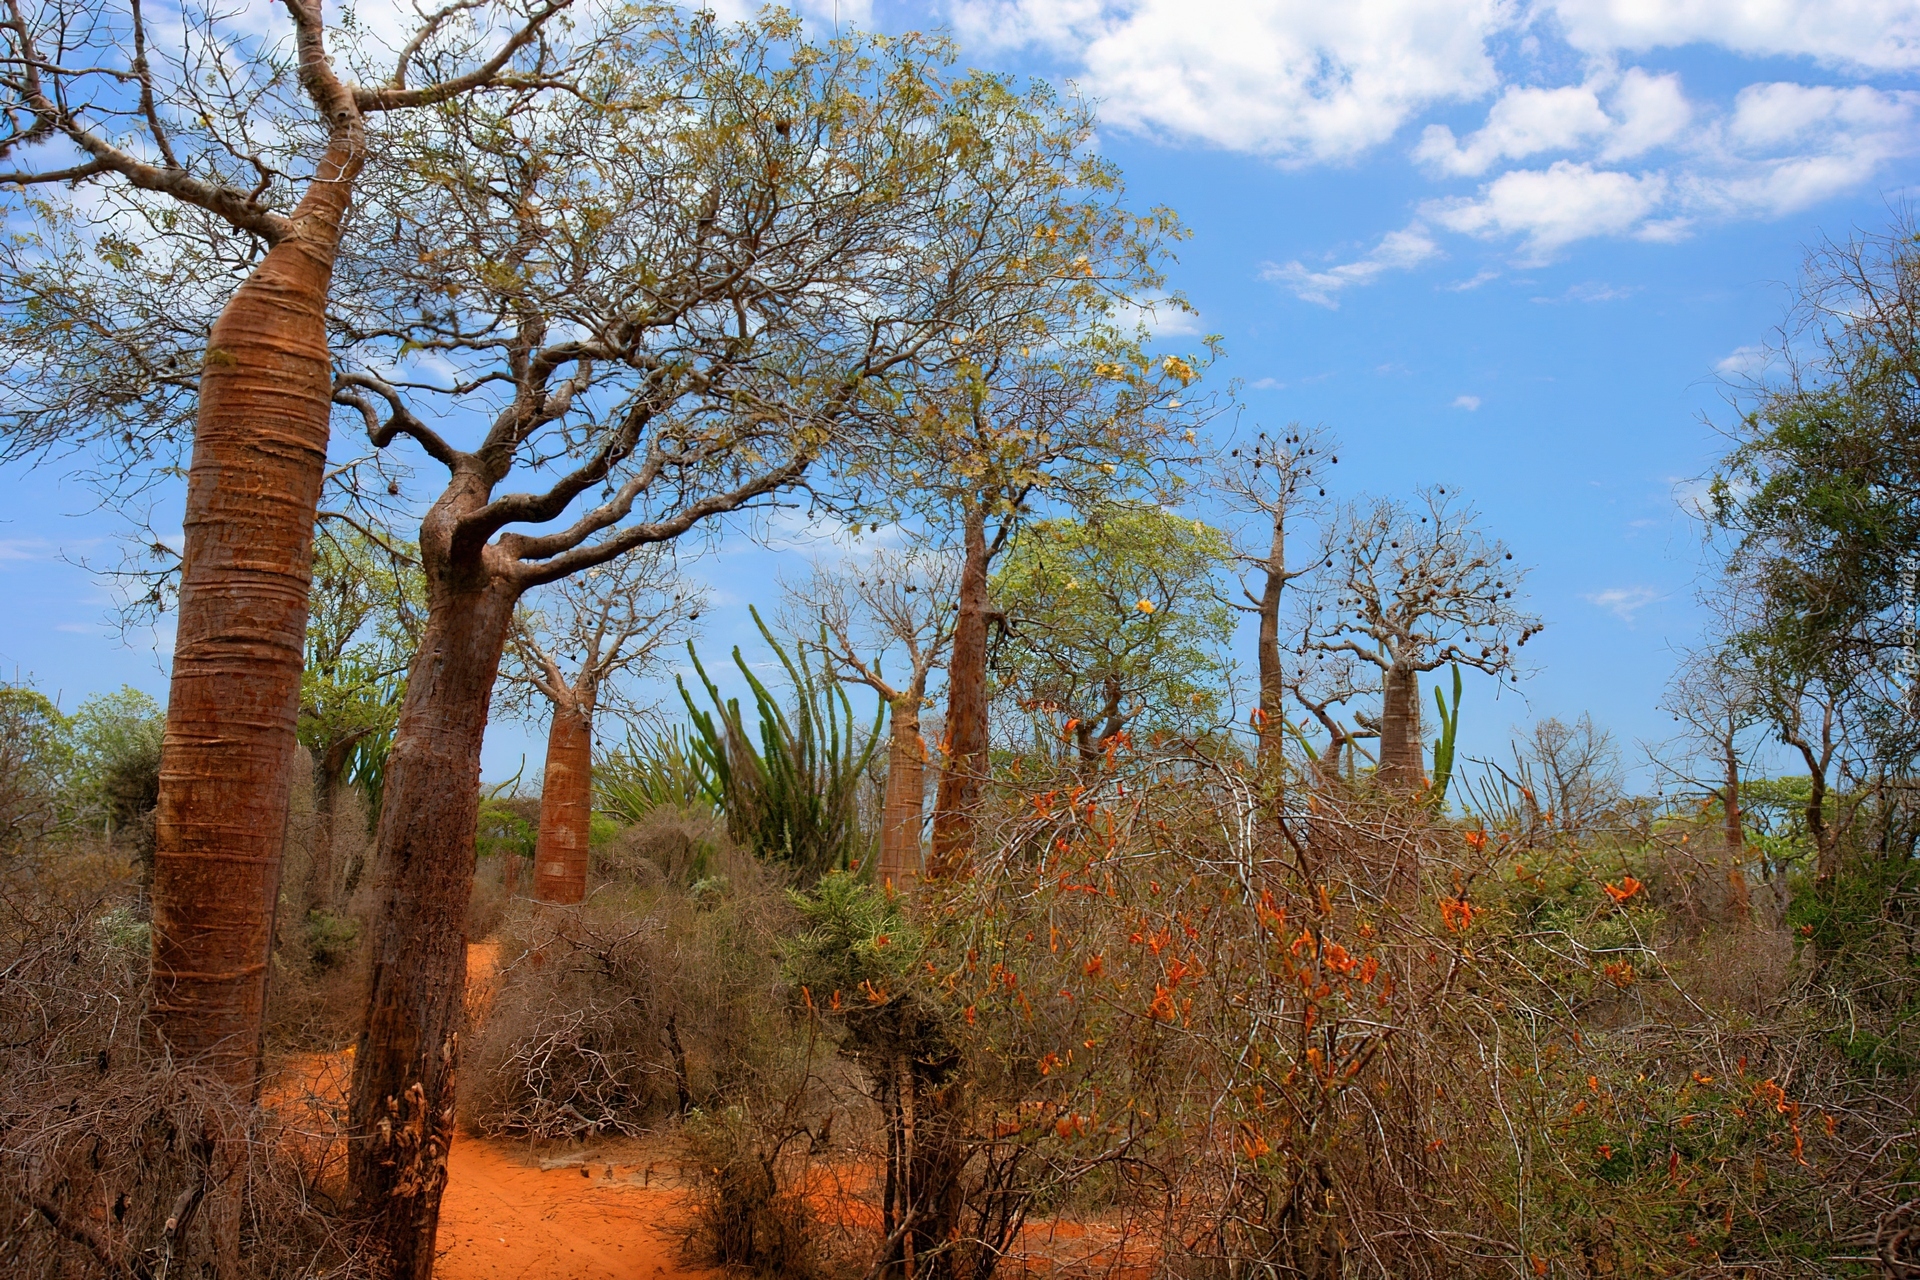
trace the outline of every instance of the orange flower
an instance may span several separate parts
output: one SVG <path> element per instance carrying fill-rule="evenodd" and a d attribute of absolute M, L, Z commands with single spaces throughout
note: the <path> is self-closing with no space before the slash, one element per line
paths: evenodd
<path fill-rule="evenodd" d="M 1370 983 L 1379 969 L 1379 963 L 1376 957 L 1369 956 L 1360 964 L 1359 976 L 1362 983 Z"/>
<path fill-rule="evenodd" d="M 1104 963 L 1104 954 L 1097 954 L 1083 965 L 1083 971 L 1087 976 L 1094 977 L 1100 976 L 1103 971 Z"/>
<path fill-rule="evenodd" d="M 1341 944 L 1328 944 L 1325 949 L 1323 959 L 1326 967 L 1341 975 L 1351 972 L 1357 963 Z"/>
<path fill-rule="evenodd" d="M 1154 999 L 1148 1010 L 1151 1019 L 1169 1023 L 1175 1020 L 1177 1012 L 1171 993 L 1165 985 L 1157 985 Z"/>
<path fill-rule="evenodd" d="M 1460 897 L 1440 900 L 1439 905 L 1443 921 L 1447 928 L 1456 932 L 1464 932 L 1471 926 L 1475 910 L 1463 893 Z"/>
<path fill-rule="evenodd" d="M 1487 835 L 1484 829 L 1463 832 L 1465 841 L 1476 853 L 1483 851 L 1487 843 Z"/>
<path fill-rule="evenodd" d="M 1610 882 L 1604 884 L 1604 891 L 1617 905 L 1638 894 L 1644 886 L 1634 876 L 1626 875 L 1618 886 Z"/>
<path fill-rule="evenodd" d="M 1634 967 L 1629 961 L 1604 964 L 1603 971 L 1606 979 L 1614 985 L 1623 988 L 1633 983 L 1637 975 Z"/>

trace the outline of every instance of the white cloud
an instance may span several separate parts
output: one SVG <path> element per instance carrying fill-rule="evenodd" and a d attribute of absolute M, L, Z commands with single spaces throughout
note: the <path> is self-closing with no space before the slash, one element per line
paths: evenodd
<path fill-rule="evenodd" d="M 1766 369 L 1773 362 L 1773 354 L 1768 348 L 1758 345 L 1741 345 L 1715 365 L 1716 370 L 1724 375 L 1741 376 L 1750 376 Z"/>
<path fill-rule="evenodd" d="M 1540 262 L 1571 242 L 1591 236 L 1627 233 L 1661 206 L 1667 195 L 1668 180 L 1660 173 L 1638 175 L 1595 169 L 1588 164 L 1559 160 L 1545 170 L 1512 170 L 1484 186 L 1478 198 L 1431 201 L 1422 209 L 1424 215 L 1448 229 L 1482 237 L 1522 236 L 1528 259 Z"/>
<path fill-rule="evenodd" d="M 1637 612 L 1646 606 L 1662 598 L 1662 594 L 1653 588 L 1641 586 L 1606 589 L 1588 594 L 1584 597 L 1591 603 L 1612 613 L 1621 620 L 1630 625 L 1634 622 Z"/>
<path fill-rule="evenodd" d="M 1705 43 L 1748 56 L 1810 57 L 1831 65 L 1877 71 L 1920 69 L 1920 7 L 1907 0 L 1552 0 L 1551 8 L 1574 48 L 1596 55 Z"/>
<path fill-rule="evenodd" d="M 1298 162 L 1347 159 L 1388 141 L 1409 119 L 1436 103 L 1470 101 L 1498 87 L 1498 79 L 1487 42 L 1514 21 L 1514 8 L 1503 0 L 1387 0 L 1311 5 L 1264 0 L 1210 0 L 1201 13 L 1184 0 L 952 0 L 956 27 L 968 44 L 1039 44 L 1080 62 L 1108 123 Z"/>
<path fill-rule="evenodd" d="M 1523 158 L 1545 151 L 1567 150 L 1611 130 L 1614 124 L 1601 108 L 1596 92 L 1588 86 L 1549 89 L 1508 87 L 1489 112 L 1486 124 L 1462 143 L 1457 141 L 1451 129 L 1443 125 L 1428 126 L 1414 152 L 1415 158 L 1442 173 L 1473 177 L 1485 173 L 1497 160 Z"/>
<path fill-rule="evenodd" d="M 1116 309 L 1112 321 L 1122 329 L 1129 331 L 1140 325 L 1154 339 L 1197 335 L 1202 333 L 1200 318 L 1197 312 L 1188 307 L 1177 306 L 1163 296 L 1122 305 Z"/>
<path fill-rule="evenodd" d="M 1270 390 L 1285 389 L 1286 383 L 1271 377 L 1263 377 L 1253 381 L 1248 384 L 1249 389 L 1256 390 Z"/>
<path fill-rule="evenodd" d="M 1481 398 L 1474 395 L 1464 394 L 1455 398 L 1451 403 L 1451 407 L 1462 409 L 1468 411 L 1476 411 L 1482 404 Z"/>
<path fill-rule="evenodd" d="M 1266 262 L 1259 273 L 1263 279 L 1283 284 L 1303 300 L 1332 308 L 1338 307 L 1337 295 L 1346 288 L 1372 283 L 1379 275 L 1390 270 L 1410 270 L 1442 254 L 1440 249 L 1423 227 L 1416 223 L 1404 229 L 1388 233 L 1375 248 L 1355 261 L 1319 270 L 1311 269 L 1296 260 L 1283 265 Z"/>

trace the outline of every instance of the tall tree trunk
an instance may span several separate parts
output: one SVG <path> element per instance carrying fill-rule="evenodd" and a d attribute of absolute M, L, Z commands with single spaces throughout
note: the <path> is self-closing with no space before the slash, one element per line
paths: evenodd
<path fill-rule="evenodd" d="M 1739 760 L 1733 742 L 1730 738 L 1724 745 L 1724 838 L 1726 850 L 1736 866 L 1744 862 L 1745 844 L 1741 803 Z"/>
<path fill-rule="evenodd" d="M 409 679 L 387 771 L 376 853 L 377 897 L 367 1013 L 355 1056 L 349 1115 L 352 1137 L 349 1175 L 357 1202 L 369 1217 L 385 1276 L 424 1280 L 431 1276 L 437 1223 L 454 1123 L 455 1086 L 463 1012 L 467 910 L 473 881 L 481 747 L 492 688 L 520 590 L 477 567 L 458 575 L 428 550 L 431 595 L 428 621 Z M 436 515 L 431 513 L 421 541 L 427 550 Z"/>
<path fill-rule="evenodd" d="M 939 878 L 960 872 L 971 849 L 973 824 L 988 765 L 987 648 L 988 608 L 988 562 L 984 507 L 972 502 L 964 515 L 964 556 L 948 678 L 947 749 L 938 785 L 928 875 Z"/>
<path fill-rule="evenodd" d="M 588 868 L 591 808 L 592 735 L 591 710 L 582 704 L 565 705 L 555 702 L 547 751 L 535 860 L 535 895 L 540 901 L 557 904 L 575 904 L 584 900 Z"/>
<path fill-rule="evenodd" d="M 332 400 L 325 311 L 341 224 L 363 156 L 357 124 L 336 136 L 292 219 L 292 232 L 267 253 L 215 320 L 204 359 L 187 491 L 177 632 L 156 812 L 152 907 L 152 1026 L 173 1056 L 198 1062 L 249 1093 L 257 1087 L 268 962 L 289 804 L 315 518 L 323 484 Z"/>
<path fill-rule="evenodd" d="M 920 728 L 921 695 L 912 689 L 892 699 L 887 786 L 884 803 L 877 879 L 898 889 L 911 888 L 921 870 L 924 787 L 925 747 Z"/>
<path fill-rule="evenodd" d="M 1385 790 L 1404 795 L 1414 794 L 1424 785 L 1425 778 L 1418 698 L 1418 672 L 1408 663 L 1396 662 L 1385 674 L 1380 724 L 1378 781 Z"/>
<path fill-rule="evenodd" d="M 340 876 L 336 863 L 335 812 L 338 805 L 340 784 L 354 740 L 331 744 L 316 764 L 314 787 L 314 823 L 310 842 L 311 864 L 304 896 L 305 910 L 332 912 L 337 908 Z"/>
<path fill-rule="evenodd" d="M 1284 757 L 1284 681 L 1279 640 L 1280 631 L 1279 616 L 1284 584 L 1285 542 L 1284 525 L 1276 521 L 1263 590 L 1258 606 L 1257 656 L 1259 689 L 1257 730 L 1258 740 L 1257 760 L 1262 774 L 1275 776 Z"/>

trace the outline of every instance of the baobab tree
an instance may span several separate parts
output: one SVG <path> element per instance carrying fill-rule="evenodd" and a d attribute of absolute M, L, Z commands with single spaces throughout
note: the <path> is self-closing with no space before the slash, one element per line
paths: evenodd
<path fill-rule="evenodd" d="M 507 698 L 524 708 L 534 694 L 551 710 L 535 858 L 535 895 L 541 902 L 576 904 L 585 898 L 591 822 L 595 714 L 603 710 L 637 712 L 628 684 L 667 647 L 685 639 L 703 597 L 677 573 L 671 559 L 656 548 L 645 548 L 548 587 L 538 609 L 523 611 L 508 641 Z"/>
<path fill-rule="evenodd" d="M 1141 492 L 1171 501 L 1180 487 L 1174 463 L 1195 453 L 1192 425 L 1201 415 L 1182 398 L 1201 370 L 1194 360 L 1146 353 L 1143 333 L 1124 338 L 1105 321 L 1120 291 L 1157 288 L 1162 239 L 1178 232 L 1165 221 L 1106 238 L 1104 259 L 1075 267 L 1104 281 L 1074 285 L 1037 315 L 1000 317 L 969 334 L 966 362 L 953 382 L 918 387 L 881 454 L 881 463 L 920 520 L 958 535 L 960 566 L 940 776 L 935 799 L 930 874 L 949 875 L 964 863 L 988 770 L 988 645 L 991 628 L 1002 619 L 990 599 L 991 568 L 1023 522 L 1046 509 L 1071 513 Z M 1069 340 L 1042 351 L 1030 346 L 1048 329 Z"/>
<path fill-rule="evenodd" d="M 1019 299 L 1087 287 L 1086 244 L 1110 227 L 1138 225 L 1086 176 L 1087 117 L 1039 88 L 1019 94 L 995 76 L 948 77 L 945 46 L 912 39 L 805 46 L 791 20 L 772 14 L 741 28 L 663 14 L 651 40 L 608 48 L 595 92 L 414 133 L 412 154 L 369 167 L 367 224 L 379 228 L 343 257 L 335 401 L 360 415 L 376 448 L 407 444 L 447 474 L 420 527 L 429 615 L 386 770 L 367 1018 L 355 1053 L 350 1178 L 399 1274 L 428 1274 L 451 1133 L 481 739 L 492 685 L 519 600 L 527 592 L 768 503 L 801 484 L 817 508 L 859 508 L 864 468 L 914 386 L 957 380 L 979 317 L 1045 311 Z"/>
<path fill-rule="evenodd" d="M 804 622 L 825 626 L 829 656 L 842 678 L 866 685 L 885 701 L 889 710 L 888 762 L 876 877 L 880 884 L 908 888 L 921 874 L 927 749 L 920 729 L 931 677 L 943 665 L 954 634 L 958 569 L 956 557 L 923 547 L 881 548 L 862 559 L 838 566 L 816 565 L 809 580 L 786 588 L 794 632 L 804 634 Z M 888 676 L 887 655 L 896 653 L 904 660 Z"/>
<path fill-rule="evenodd" d="M 1525 575 L 1503 543 L 1483 535 L 1476 511 L 1442 486 L 1434 486 L 1412 506 L 1384 499 L 1345 508 L 1327 530 L 1319 559 L 1323 568 L 1304 604 L 1305 624 L 1299 647 L 1301 655 L 1350 655 L 1359 667 L 1377 672 L 1380 693 L 1378 779 L 1384 789 L 1405 795 L 1419 792 L 1425 781 L 1419 706 L 1419 674 L 1451 663 L 1517 681 L 1516 653 L 1544 624 L 1511 602 Z"/>
<path fill-rule="evenodd" d="M 136 1 L 47 0 L 12 5 L 0 31 L 1 187 L 37 193 L 13 206 L 31 233 L 10 243 L 0 278 L 11 315 L 12 389 L 0 428 L 12 457 L 90 444 L 129 459 L 178 448 L 192 422 L 175 646 L 158 806 L 152 906 L 152 1025 L 173 1056 L 205 1066 L 244 1091 L 256 1086 L 268 955 L 291 779 L 314 520 L 323 487 L 333 388 L 324 316 L 339 247 L 363 164 L 386 145 L 381 119 L 529 84 L 565 82 L 569 47 L 542 35 L 568 2 L 452 4 L 426 14 L 386 52 L 360 27 L 329 25 L 317 0 L 281 0 L 287 27 L 263 31 L 257 16 L 184 9 L 155 26 Z"/>
<path fill-rule="evenodd" d="M 1254 583 L 1242 578 L 1241 593 L 1245 603 L 1235 602 L 1236 608 L 1253 613 L 1257 620 L 1258 703 L 1254 719 L 1262 768 L 1271 774 L 1283 757 L 1286 732 L 1286 675 L 1282 641 L 1282 605 L 1286 586 L 1311 573 L 1320 561 L 1288 562 L 1288 531 L 1298 532 L 1298 522 L 1324 505 L 1323 466 L 1338 464 L 1332 439 L 1318 430 L 1302 430 L 1296 423 L 1275 437 L 1261 431 L 1251 443 L 1232 449 L 1212 484 L 1230 508 L 1250 518 L 1250 527 L 1237 539 L 1234 557 L 1244 575 L 1255 575 Z"/>

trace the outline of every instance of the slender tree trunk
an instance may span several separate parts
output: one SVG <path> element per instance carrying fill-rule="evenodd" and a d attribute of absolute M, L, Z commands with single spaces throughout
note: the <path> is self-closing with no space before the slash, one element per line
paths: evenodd
<path fill-rule="evenodd" d="M 1397 661 L 1386 673 L 1383 683 L 1383 697 L 1380 723 L 1378 781 L 1385 790 L 1404 795 L 1414 794 L 1423 786 L 1425 778 L 1418 700 L 1418 674 L 1410 664 Z"/>
<path fill-rule="evenodd" d="M 340 875 L 336 864 L 335 813 L 339 801 L 340 783 L 353 741 L 334 743 L 324 752 L 315 769 L 314 802 L 314 823 L 311 839 L 311 864 L 304 896 L 305 911 L 334 911 L 338 903 Z"/>
<path fill-rule="evenodd" d="M 1725 745 L 1724 764 L 1724 837 L 1726 850 L 1737 866 L 1744 861 L 1745 844 L 1741 803 L 1739 760 L 1733 743 L 1730 739 Z"/>
<path fill-rule="evenodd" d="M 152 907 L 152 1022 L 159 1039 L 175 1057 L 199 1062 L 249 1094 L 257 1087 L 268 964 L 289 803 L 315 517 L 323 483 L 332 400 L 325 311 L 341 224 L 363 156 L 357 124 L 336 137 L 293 217 L 291 233 L 264 256 L 214 322 L 204 360 L 186 501 L 178 624 L 156 815 Z"/>
<path fill-rule="evenodd" d="M 377 892 L 368 1006 L 355 1057 L 349 1116 L 353 1138 L 349 1173 L 355 1195 L 383 1255 L 380 1275 L 429 1280 L 453 1123 L 465 977 L 466 919 L 474 872 L 480 753 L 491 691 L 520 590 L 504 580 L 488 580 L 483 568 L 457 574 L 431 548 L 434 514 L 422 534 L 432 587 L 428 623 L 412 668 L 387 771 L 376 858 Z"/>
<path fill-rule="evenodd" d="M 973 821 L 981 797 L 988 763 L 987 650 L 988 604 L 988 557 L 985 533 L 985 510 L 977 503 L 969 506 L 964 516 L 964 559 L 958 594 L 956 620 L 948 677 L 947 750 L 937 790 L 929 875 L 942 878 L 959 873 L 971 849 Z"/>
<path fill-rule="evenodd" d="M 924 788 L 925 747 L 920 728 L 921 695 L 911 690 L 892 699 L 887 785 L 883 812 L 878 875 L 880 882 L 901 889 L 911 888 L 921 871 Z"/>
<path fill-rule="evenodd" d="M 1258 737 L 1257 760 L 1262 774 L 1276 775 L 1284 756 L 1284 681 L 1279 640 L 1280 633 L 1279 614 L 1285 580 L 1285 542 L 1284 525 L 1276 521 L 1264 585 L 1258 608 L 1257 652 L 1259 695 L 1256 730 Z"/>
<path fill-rule="evenodd" d="M 582 704 L 554 704 L 545 769 L 535 860 L 535 895 L 540 901 L 557 904 L 575 904 L 584 900 L 588 868 L 591 815 L 592 732 L 590 708 Z"/>
<path fill-rule="evenodd" d="M 1827 882 L 1837 870 L 1838 841 L 1832 838 L 1827 828 L 1824 804 L 1827 791 L 1827 782 L 1824 769 L 1813 767 L 1813 760 L 1809 755 L 1810 777 L 1810 788 L 1808 801 L 1804 811 L 1809 835 L 1816 853 L 1816 881 Z"/>

